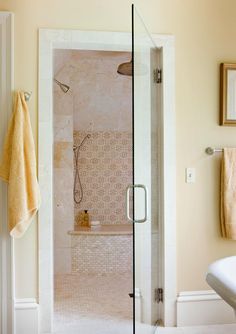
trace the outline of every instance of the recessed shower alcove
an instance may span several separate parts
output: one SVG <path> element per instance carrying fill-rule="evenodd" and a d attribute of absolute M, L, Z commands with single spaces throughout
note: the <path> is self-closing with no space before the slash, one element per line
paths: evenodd
<path fill-rule="evenodd" d="M 117 71 L 120 64 L 128 61 L 131 57 L 130 52 L 78 50 L 58 50 L 54 51 L 53 97 L 54 123 L 54 166 L 53 170 L 54 180 L 54 284 L 54 330 L 61 331 L 76 329 L 84 333 L 89 332 L 93 323 L 98 323 L 101 333 L 107 326 L 116 325 L 123 329 L 124 333 L 129 333 L 132 326 L 132 300 L 128 294 L 132 292 L 133 262 L 133 229 L 126 216 L 125 193 L 127 185 L 132 183 L 132 131 L 131 76 L 120 75 Z M 85 210 L 89 213 L 90 223 L 96 222 L 95 226 L 83 227 L 80 218 Z M 118 286 L 123 291 L 118 293 L 116 303 L 111 307 Z"/>
<path fill-rule="evenodd" d="M 126 33 L 90 32 L 71 30 L 49 30 L 41 29 L 39 39 L 39 178 L 42 196 L 42 203 L 39 213 L 39 281 L 40 329 L 43 334 L 53 332 L 53 324 L 56 329 L 65 328 L 68 333 L 77 326 L 78 314 L 82 315 L 79 325 L 83 333 L 99 330 L 110 333 L 115 328 L 131 334 L 133 330 L 133 320 L 136 319 L 136 330 L 152 330 L 158 317 L 157 306 L 152 297 L 154 288 L 157 284 L 158 267 L 162 266 L 169 272 L 167 277 L 159 270 L 159 275 L 166 289 L 165 298 L 164 321 L 166 325 L 174 324 L 174 306 L 172 302 L 174 293 L 174 281 L 166 279 L 175 275 L 174 256 L 173 210 L 175 201 L 173 192 L 174 176 L 174 153 L 173 108 L 173 39 L 168 36 L 156 36 L 148 37 L 145 52 L 136 50 L 134 62 L 131 64 L 131 35 Z M 144 182 L 150 182 L 155 173 L 151 174 L 150 167 L 157 163 L 157 159 L 150 160 L 152 152 L 157 152 L 154 139 L 158 131 L 156 120 L 165 130 L 160 136 L 159 144 L 165 158 L 162 162 L 165 171 L 162 188 L 165 192 L 165 202 L 159 202 L 162 214 L 159 230 L 151 228 L 150 220 L 143 224 L 128 222 L 128 216 L 133 214 L 126 210 L 125 183 L 134 184 L 129 172 L 130 165 L 136 168 L 136 179 L 145 176 Z M 155 199 L 147 186 L 149 197 L 144 203 L 145 187 L 137 189 L 137 214 L 143 214 L 143 208 L 148 205 L 149 215 L 156 214 Z M 160 63 L 165 74 L 162 90 L 156 91 L 155 86 L 150 85 L 150 65 L 152 61 Z M 132 142 L 130 146 L 130 135 L 123 125 L 128 124 L 133 113 L 119 114 L 119 121 L 111 110 L 128 110 L 136 100 L 136 122 L 132 123 Z M 96 226 L 84 231 L 77 226 L 80 211 L 88 210 L 90 219 L 101 224 L 98 231 Z M 157 109 L 150 109 L 149 97 L 155 92 L 158 101 L 164 90 L 164 108 L 156 118 L 151 118 L 150 112 Z M 137 74 L 133 76 L 124 76 L 117 73 L 120 63 L 130 63 Z M 84 55 L 84 66 L 88 71 L 100 68 L 95 79 L 93 75 L 87 77 L 86 72 L 76 66 L 78 54 Z M 112 101 L 116 98 L 116 91 L 112 91 L 112 84 L 106 84 L 102 87 L 106 80 L 114 80 L 115 84 L 123 82 L 119 89 L 122 99 L 114 105 Z M 127 245 L 134 241 L 133 234 L 134 228 L 136 232 L 135 241 L 135 279 L 134 281 L 133 260 L 127 272 L 127 266 L 134 254 L 134 247 L 130 257 Z M 106 66 L 106 72 L 101 71 L 101 67 L 90 64 L 92 56 L 102 55 L 101 66 Z M 134 79 L 138 88 L 128 99 L 124 98 Z M 101 265 L 94 266 L 101 255 L 100 246 L 104 251 L 99 264 L 106 260 L 105 273 L 101 270 Z M 101 113 L 99 119 L 90 117 L 95 107 L 99 107 Z M 105 104 L 98 104 L 91 98 L 96 91 L 100 97 L 101 102 L 106 100 Z M 89 86 L 90 98 L 82 94 L 86 80 Z M 88 313 L 89 304 L 97 311 L 91 314 L 94 321 L 89 322 Z M 75 183 L 76 159 L 78 161 L 80 182 Z M 134 139 L 137 144 L 130 161 L 129 155 Z M 83 259 L 83 253 L 91 259 L 87 268 Z M 84 114 L 76 119 L 73 112 L 85 110 Z M 118 271 L 119 279 L 110 279 L 109 275 Z M 84 269 L 96 268 L 92 275 L 83 272 Z M 117 250 L 122 250 L 118 256 L 112 250 L 111 244 Z M 158 253 L 161 262 L 153 261 Z M 56 54 L 62 53 L 58 60 L 54 61 Z M 146 66 L 136 67 L 138 61 Z M 153 47 L 153 39 L 160 48 Z M 173 247 L 165 247 L 167 240 Z M 123 257 L 122 265 L 119 267 L 119 259 Z M 132 201 L 129 197 L 130 211 L 132 208 Z M 113 75 L 108 74 L 114 65 Z M 151 151 L 149 137 L 153 144 Z M 133 156 L 137 165 L 133 166 Z M 135 303 L 136 313 L 132 312 Z M 106 63 L 110 56 L 113 60 Z M 165 235 L 162 227 L 165 223 Z M 75 80 L 79 72 L 80 78 Z M 104 110 L 108 111 L 104 118 Z M 98 127 L 101 123 L 105 128 Z M 143 163 L 146 167 L 140 168 Z M 141 59 L 137 58 L 140 53 Z"/>

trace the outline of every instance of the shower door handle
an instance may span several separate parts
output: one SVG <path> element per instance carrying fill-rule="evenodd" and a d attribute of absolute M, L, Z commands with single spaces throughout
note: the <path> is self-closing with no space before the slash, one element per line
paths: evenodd
<path fill-rule="evenodd" d="M 147 221 L 147 190 L 145 185 L 139 184 L 136 184 L 132 185 L 128 185 L 126 189 L 126 213 L 128 220 L 132 222 L 133 223 L 143 223 Z M 141 219 L 137 219 L 137 220 L 130 217 L 130 206 L 129 204 L 130 190 L 133 190 L 133 195 L 134 197 L 134 192 L 135 188 L 140 188 L 144 190 L 144 217 Z"/>

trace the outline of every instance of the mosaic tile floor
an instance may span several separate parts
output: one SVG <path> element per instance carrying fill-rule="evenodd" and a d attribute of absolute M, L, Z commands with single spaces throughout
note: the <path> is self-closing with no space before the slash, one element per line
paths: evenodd
<path fill-rule="evenodd" d="M 128 334 L 132 333 L 132 300 L 128 295 L 132 290 L 132 278 L 131 274 L 121 274 L 123 275 L 112 274 L 99 276 L 84 274 L 69 274 L 65 275 L 55 275 L 55 302 L 54 325 L 54 333 L 67 334 Z"/>
<path fill-rule="evenodd" d="M 55 299 L 54 334 L 132 334 L 132 299 L 127 298 L 128 294 L 132 289 L 132 278 L 130 274 L 124 274 L 120 275 L 114 274 L 99 276 L 84 274 L 72 274 L 68 275 L 55 275 Z M 157 327 L 156 334 L 236 334 L 236 324 L 230 325 L 200 326 L 193 327 L 167 328 Z M 137 332 L 139 334 L 153 334 L 153 328 L 145 325 L 139 325 Z"/>

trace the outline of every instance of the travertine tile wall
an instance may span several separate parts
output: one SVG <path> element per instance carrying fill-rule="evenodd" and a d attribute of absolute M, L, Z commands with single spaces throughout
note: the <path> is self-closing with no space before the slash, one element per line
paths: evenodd
<path fill-rule="evenodd" d="M 132 183 L 132 134 L 129 132 L 107 131 L 100 131 L 96 132 L 90 132 L 90 138 L 86 140 L 80 150 L 78 162 L 81 183 L 83 190 L 83 201 L 79 204 L 75 204 L 75 219 L 77 219 L 80 210 L 88 210 L 92 220 L 98 220 L 103 224 L 122 224 L 127 223 L 125 197 L 127 184 Z M 74 131 L 74 144 L 78 145 L 89 132 Z"/>
<path fill-rule="evenodd" d="M 132 131 L 132 103 L 131 86 L 132 82 L 131 77 L 117 74 L 117 69 L 119 64 L 125 62 L 130 61 L 132 55 L 128 52 L 85 51 L 73 51 L 71 57 L 70 65 L 69 69 L 71 74 L 71 84 L 74 94 L 74 131 L 84 131 L 89 128 L 92 121 L 94 131 Z"/>
<path fill-rule="evenodd" d="M 73 97 L 70 91 L 66 94 L 62 92 L 58 86 L 54 85 L 54 156 L 54 236 L 54 269 L 55 273 L 71 273 L 71 240 L 66 231 L 73 229 L 74 212 L 73 197 Z"/>
<path fill-rule="evenodd" d="M 117 71 L 119 64 L 130 61 L 131 57 L 131 53 L 127 52 L 68 50 L 55 50 L 54 70 L 56 79 L 70 86 L 70 92 L 73 96 L 73 125 L 75 131 L 86 131 L 92 123 L 92 131 L 132 131 L 132 82 L 131 77 L 118 74 Z M 63 108 L 68 109 L 65 103 Z"/>

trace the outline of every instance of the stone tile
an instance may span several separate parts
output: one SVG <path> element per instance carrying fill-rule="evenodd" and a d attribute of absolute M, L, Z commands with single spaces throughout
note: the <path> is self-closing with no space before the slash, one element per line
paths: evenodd
<path fill-rule="evenodd" d="M 61 193 L 62 191 L 66 190 L 71 192 L 71 196 L 73 196 L 73 170 L 69 168 L 55 168 L 54 166 L 53 173 L 53 186 L 55 194 Z M 73 206 L 73 197 L 71 197 L 72 204 Z M 65 202 L 68 203 L 68 202 L 69 201 Z"/>
<path fill-rule="evenodd" d="M 80 131 L 86 129 L 91 119 L 94 121 L 96 131 L 110 131 L 108 130 L 125 131 L 130 130 L 132 126 L 131 90 L 131 77 L 123 76 L 117 74 L 117 68 L 120 63 L 129 61 L 131 56 L 129 52 L 106 52 L 102 51 L 98 52 L 86 52 L 86 57 L 84 51 L 77 51 L 77 55 L 73 55 L 69 63 L 68 70 L 68 74 L 71 73 L 69 67 L 73 66 L 73 72 L 70 78 L 72 89 L 74 93 L 74 119 L 75 129 Z M 124 119 L 125 121 L 119 122 Z"/>
<path fill-rule="evenodd" d="M 71 275 L 55 275 L 55 289 L 54 294 L 55 298 L 54 317 L 54 333 L 76 333 L 117 334 L 132 334 L 132 300 L 128 295 L 132 289 L 132 274 L 112 274 L 99 276 L 88 274 L 73 274 Z"/>
<path fill-rule="evenodd" d="M 55 142 L 54 145 L 54 167 L 57 168 L 68 168 L 72 169 L 73 167 L 73 144 L 70 142 Z"/>
<path fill-rule="evenodd" d="M 53 109 L 54 115 L 68 115 L 72 116 L 73 114 L 73 96 L 71 91 L 70 90 L 66 93 L 64 93 L 59 89 L 56 90 L 58 91 L 54 91 L 53 96 Z"/>
<path fill-rule="evenodd" d="M 99 235 L 75 235 L 71 237 L 72 239 L 72 273 L 80 273 L 100 275 L 115 273 L 119 274 L 124 273 L 131 272 L 132 268 L 133 254 L 133 250 L 132 235 L 105 235 L 107 236 Z"/>
<path fill-rule="evenodd" d="M 71 236 L 67 233 L 68 231 L 73 229 L 73 222 L 72 220 L 64 221 L 57 221 L 55 218 L 54 221 L 54 247 L 55 249 L 63 247 L 70 247 L 71 245 Z"/>
<path fill-rule="evenodd" d="M 61 248 L 63 247 L 54 249 L 54 270 L 55 274 L 67 274 L 71 273 L 71 249 L 72 248 L 68 247 Z"/>
<path fill-rule="evenodd" d="M 54 141 L 57 142 L 73 142 L 73 116 L 61 115 L 54 114 L 54 123 L 53 121 L 54 126 Z"/>
<path fill-rule="evenodd" d="M 80 210 L 89 210 L 92 220 L 99 220 L 103 224 L 120 224 L 127 223 L 126 210 L 125 195 L 127 184 L 132 183 L 132 137 L 130 132 L 105 131 L 99 132 L 90 132 L 91 137 L 85 141 L 80 150 L 78 162 L 81 183 L 83 188 L 83 200 L 79 205 L 75 205 L 75 217 Z M 74 144 L 78 146 L 89 132 L 74 131 Z"/>

